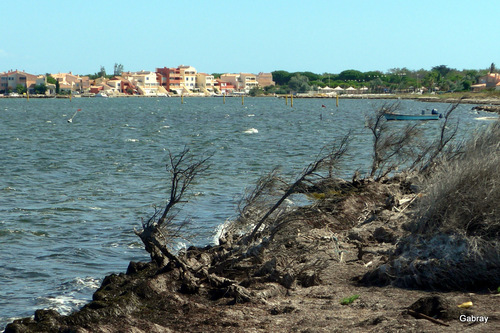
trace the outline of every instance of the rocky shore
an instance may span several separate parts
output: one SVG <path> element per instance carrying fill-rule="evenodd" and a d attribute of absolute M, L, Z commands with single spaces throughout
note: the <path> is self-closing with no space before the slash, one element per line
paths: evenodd
<path fill-rule="evenodd" d="M 398 288 L 390 285 L 374 286 L 363 282 L 363 277 L 375 267 L 388 262 L 404 234 L 415 203 L 419 198 L 418 188 L 407 178 L 398 177 L 378 182 L 368 179 L 317 185 L 317 196 L 322 197 L 317 204 L 290 212 L 281 218 L 286 221 L 273 237 L 256 248 L 241 246 L 243 237 L 223 240 L 221 245 L 202 248 L 189 248 L 182 256 L 185 264 L 213 279 L 196 278 L 197 283 L 183 275 L 182 268 L 172 262 L 161 268 L 153 263 L 130 263 L 127 272 L 107 276 L 89 304 L 73 314 L 62 316 L 52 310 L 37 310 L 34 317 L 18 320 L 8 325 L 5 332 L 269 332 L 343 332 L 347 330 L 359 332 L 481 332 L 500 329 L 500 297 L 481 285 L 474 291 L 451 291 L 445 292 Z M 461 318 L 488 317 L 488 323 L 461 320 Z M 474 304 L 470 309 L 459 308 L 458 305 L 470 301 Z M 351 302 L 344 299 L 357 298 Z"/>

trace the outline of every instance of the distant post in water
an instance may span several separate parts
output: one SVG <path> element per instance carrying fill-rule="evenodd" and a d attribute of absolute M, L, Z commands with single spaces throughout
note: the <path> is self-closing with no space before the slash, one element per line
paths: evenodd
<path fill-rule="evenodd" d="M 339 105 L 339 96 L 337 92 L 336 99 L 336 107 L 340 106 Z"/>
<path fill-rule="evenodd" d="M 244 104 L 244 95 L 242 95 L 242 102 L 241 102 L 243 106 Z"/>
<path fill-rule="evenodd" d="M 293 107 L 293 94 L 291 94 L 291 107 Z"/>
<path fill-rule="evenodd" d="M 223 104 L 225 104 L 225 97 L 226 97 L 224 92 L 223 97 Z"/>
<path fill-rule="evenodd" d="M 288 95 L 285 95 L 285 99 L 286 103 L 284 104 L 288 105 Z"/>
<path fill-rule="evenodd" d="M 181 104 L 183 104 L 183 94 L 181 94 Z"/>

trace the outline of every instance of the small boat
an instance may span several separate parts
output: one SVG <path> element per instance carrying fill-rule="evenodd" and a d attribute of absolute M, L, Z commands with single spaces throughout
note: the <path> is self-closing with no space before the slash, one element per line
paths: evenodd
<path fill-rule="evenodd" d="M 430 120 L 437 120 L 443 117 L 442 116 L 442 115 L 438 113 L 436 109 L 433 109 L 430 114 L 426 114 L 425 111 L 422 111 L 422 114 L 418 115 L 412 114 L 404 114 L 388 113 L 384 113 L 386 120 L 423 120 L 421 121 Z"/>
<path fill-rule="evenodd" d="M 95 94 L 95 98 L 96 97 L 108 98 L 109 97 L 106 93 L 102 92 L 97 92 L 99 93 Z"/>

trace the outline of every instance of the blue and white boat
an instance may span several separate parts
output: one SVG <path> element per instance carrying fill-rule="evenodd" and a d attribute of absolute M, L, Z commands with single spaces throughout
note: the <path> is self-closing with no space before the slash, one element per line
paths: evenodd
<path fill-rule="evenodd" d="M 431 113 L 425 114 L 427 113 L 423 110 L 421 115 L 415 114 L 406 114 L 388 113 L 384 113 L 386 120 L 437 120 L 443 117 L 442 116 L 442 115 L 438 113 L 436 109 L 432 109 Z"/>

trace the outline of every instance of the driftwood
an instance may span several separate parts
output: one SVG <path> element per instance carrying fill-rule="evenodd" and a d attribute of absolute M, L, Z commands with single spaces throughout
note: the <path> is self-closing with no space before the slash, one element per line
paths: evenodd
<path fill-rule="evenodd" d="M 415 310 L 408 309 L 408 314 L 409 314 L 418 319 L 419 318 L 428 320 L 436 324 L 442 325 L 445 326 L 450 326 L 450 325 L 442 321 L 426 315 L 419 312 L 413 311 Z"/>

